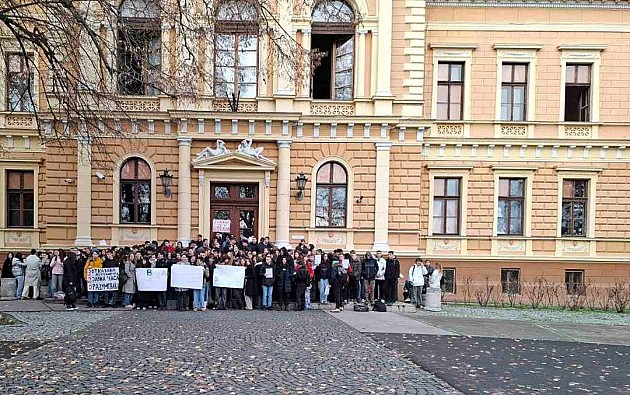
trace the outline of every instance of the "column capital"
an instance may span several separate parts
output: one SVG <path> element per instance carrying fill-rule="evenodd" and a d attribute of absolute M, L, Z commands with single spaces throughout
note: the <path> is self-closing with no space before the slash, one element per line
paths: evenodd
<path fill-rule="evenodd" d="M 177 139 L 179 146 L 190 146 L 192 142 L 192 138 L 191 137 L 187 137 L 179 136 L 181 137 L 177 137 Z"/>
<path fill-rule="evenodd" d="M 278 140 L 277 143 L 279 148 L 290 148 L 292 143 L 292 140 Z"/>
<path fill-rule="evenodd" d="M 361 29 L 357 30 L 357 32 L 360 36 L 364 36 L 366 35 L 368 30 L 366 29 Z"/>
<path fill-rule="evenodd" d="M 375 142 L 375 144 L 377 151 L 389 151 L 391 150 L 392 142 L 390 141 L 378 141 L 380 142 Z"/>

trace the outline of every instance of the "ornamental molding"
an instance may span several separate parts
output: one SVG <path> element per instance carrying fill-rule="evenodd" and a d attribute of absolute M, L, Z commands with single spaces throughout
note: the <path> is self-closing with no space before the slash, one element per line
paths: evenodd
<path fill-rule="evenodd" d="M 5 126 L 22 127 L 32 127 L 34 124 L 34 119 L 32 115 L 7 115 L 5 119 Z"/>
<path fill-rule="evenodd" d="M 501 125 L 500 130 L 500 137 L 527 137 L 528 127 L 525 125 Z"/>
<path fill-rule="evenodd" d="M 592 134 L 592 126 L 564 126 L 564 138 L 591 138 Z"/>
<path fill-rule="evenodd" d="M 121 110 L 127 112 L 152 112 L 160 110 L 160 104 L 159 99 L 155 98 L 156 99 L 119 99 L 118 103 Z"/>
<path fill-rule="evenodd" d="M 618 9 L 630 9 L 630 4 L 624 3 L 617 0 L 495 0 L 491 1 L 481 0 L 429 0 L 425 3 L 427 7 L 477 7 L 490 8 L 494 7 L 513 8 L 595 8 Z"/>
<path fill-rule="evenodd" d="M 258 112 L 258 104 L 255 100 L 251 102 L 239 102 L 237 108 L 236 112 L 253 113 Z M 225 100 L 215 100 L 212 104 L 213 111 L 218 112 L 234 112 L 231 107 L 229 102 Z"/>
<path fill-rule="evenodd" d="M 355 108 L 354 104 L 328 103 L 311 103 L 310 107 L 310 111 L 311 115 L 345 116 L 351 116 L 355 115 Z"/>
<path fill-rule="evenodd" d="M 438 124 L 436 130 L 435 128 L 435 133 L 436 137 L 462 137 L 464 129 L 463 124 Z"/>

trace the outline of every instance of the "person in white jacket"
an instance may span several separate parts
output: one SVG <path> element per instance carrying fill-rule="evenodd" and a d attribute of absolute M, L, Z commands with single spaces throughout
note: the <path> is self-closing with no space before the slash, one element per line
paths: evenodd
<path fill-rule="evenodd" d="M 376 255 L 377 267 L 377 271 L 375 279 L 375 300 L 385 299 L 385 282 L 386 260 L 382 256 L 382 252 L 377 250 Z"/>
<path fill-rule="evenodd" d="M 22 299 L 26 299 L 28 296 L 30 287 L 33 287 L 33 299 L 39 299 L 39 290 L 41 279 L 41 259 L 37 255 L 36 249 L 32 249 L 30 254 L 25 260 L 25 277 L 23 290 L 22 295 Z"/>
<path fill-rule="evenodd" d="M 412 288 L 410 295 L 411 303 L 418 307 L 422 306 L 422 290 L 424 286 L 424 276 L 428 273 L 421 259 L 417 258 L 414 264 L 410 267 L 408 275 L 408 280 L 411 282 Z"/>

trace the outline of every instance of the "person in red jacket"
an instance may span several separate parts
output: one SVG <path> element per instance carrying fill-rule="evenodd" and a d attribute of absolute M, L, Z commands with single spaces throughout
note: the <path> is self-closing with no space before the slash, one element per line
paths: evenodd
<path fill-rule="evenodd" d="M 170 253 L 174 253 L 175 252 L 175 248 L 172 244 L 171 246 L 169 239 L 165 239 L 162 244 L 161 249 L 161 251 L 163 251 L 165 255 L 170 252 Z"/>

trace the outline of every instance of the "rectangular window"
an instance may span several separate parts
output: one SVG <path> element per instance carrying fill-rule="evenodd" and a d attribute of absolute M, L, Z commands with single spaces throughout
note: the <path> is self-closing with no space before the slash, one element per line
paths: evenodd
<path fill-rule="evenodd" d="M 456 278 L 456 268 L 443 268 L 443 276 L 444 282 L 442 288 L 443 292 L 455 294 L 456 292 L 455 280 Z"/>
<path fill-rule="evenodd" d="M 576 295 L 584 293 L 584 270 L 565 270 L 565 282 L 567 293 L 571 295 Z"/>
<path fill-rule="evenodd" d="M 566 64 L 566 71 L 565 98 L 565 121 L 574 122 L 590 122 L 590 102 L 591 80 L 591 64 Z"/>
<path fill-rule="evenodd" d="M 563 179 L 561 234 L 563 236 L 586 236 L 586 225 L 588 198 L 588 180 L 577 179 Z"/>
<path fill-rule="evenodd" d="M 525 121 L 526 117 L 526 100 L 527 84 L 528 64 L 506 63 L 502 63 L 502 70 L 501 95 L 501 120 L 506 121 Z"/>
<path fill-rule="evenodd" d="M 22 54 L 8 54 L 6 60 L 6 71 L 7 107 L 8 111 L 17 111 L 30 112 L 34 111 L 34 65 L 32 55 L 26 56 Z"/>
<path fill-rule="evenodd" d="M 8 170 L 7 174 L 7 227 L 23 227 L 28 228 L 34 226 L 34 171 L 26 171 Z"/>
<path fill-rule="evenodd" d="M 353 88 L 354 40 L 354 34 L 327 34 L 313 34 L 312 39 L 313 74 L 312 87 L 312 95 L 314 99 L 352 100 L 353 96 Z"/>
<path fill-rule="evenodd" d="M 219 99 L 232 99 L 233 94 L 239 98 L 250 99 L 255 98 L 257 93 L 258 57 L 258 39 L 255 34 L 245 33 L 227 33 L 216 34 L 215 48 L 216 52 L 215 65 L 215 84 L 214 82 L 215 96 Z"/>
<path fill-rule="evenodd" d="M 525 179 L 519 178 L 514 179 L 508 178 L 500 178 L 499 181 L 497 234 L 500 235 L 523 235 L 523 229 L 524 201 L 525 185 Z"/>
<path fill-rule="evenodd" d="M 433 234 L 446 235 L 459 235 L 460 205 L 460 178 L 434 178 L 434 184 L 433 219 Z"/>
<path fill-rule="evenodd" d="M 159 79 L 161 68 L 161 29 L 158 23 L 136 24 L 128 23 L 118 30 L 118 84 L 120 93 L 126 95 L 143 95 L 154 96 L 160 94 Z"/>
<path fill-rule="evenodd" d="M 520 269 L 501 269 L 501 279 L 502 293 L 507 294 L 520 294 Z"/>
<path fill-rule="evenodd" d="M 437 102 L 437 120 L 463 120 L 464 70 L 464 63 L 444 63 L 440 62 L 438 65 Z"/>

